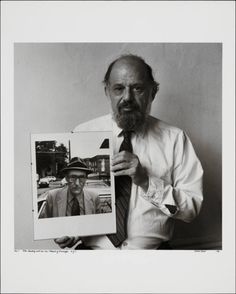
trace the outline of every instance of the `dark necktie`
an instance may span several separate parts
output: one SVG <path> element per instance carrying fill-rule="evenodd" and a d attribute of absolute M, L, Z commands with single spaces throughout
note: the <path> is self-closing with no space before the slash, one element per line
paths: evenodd
<path fill-rule="evenodd" d="M 132 179 L 128 176 L 120 176 L 115 178 L 115 183 L 116 205 L 116 221 L 117 231 L 115 234 L 111 234 L 107 235 L 108 237 L 115 247 L 119 246 L 127 237 L 127 219 L 128 215 L 129 203 L 131 191 Z M 119 151 L 127 151 L 132 153 L 131 134 L 133 132 L 123 131 L 124 140 L 121 144 Z"/>
<path fill-rule="evenodd" d="M 80 215 L 80 206 L 78 201 L 76 197 L 74 197 L 73 200 L 73 202 L 71 210 L 71 214 L 72 216 L 79 215 Z"/>

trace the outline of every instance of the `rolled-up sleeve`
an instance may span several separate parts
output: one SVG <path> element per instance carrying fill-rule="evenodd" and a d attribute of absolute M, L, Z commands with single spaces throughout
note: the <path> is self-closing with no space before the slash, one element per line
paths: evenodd
<path fill-rule="evenodd" d="M 154 176 L 149 176 L 149 186 L 148 191 L 144 194 L 144 198 L 156 205 L 162 212 L 171 217 L 182 220 L 186 222 L 191 222 L 199 213 L 202 205 L 203 197 L 203 187 L 202 183 L 203 179 L 203 170 L 201 164 L 187 135 L 181 131 L 177 136 L 174 147 L 173 160 L 173 168 L 171 172 L 171 180 L 169 181 L 158 178 Z"/>

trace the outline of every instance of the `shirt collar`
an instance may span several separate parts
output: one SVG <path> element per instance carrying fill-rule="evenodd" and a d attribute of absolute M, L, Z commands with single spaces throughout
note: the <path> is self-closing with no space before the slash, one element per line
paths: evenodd
<path fill-rule="evenodd" d="M 112 127 L 114 135 L 117 137 L 121 136 L 122 130 L 117 124 L 113 118 L 112 119 Z"/>
<path fill-rule="evenodd" d="M 69 204 L 74 198 L 74 197 L 71 193 L 68 187 L 67 196 L 67 200 Z M 82 193 L 76 196 L 75 199 L 76 197 L 78 201 L 79 199 L 79 197 L 83 192 Z"/>

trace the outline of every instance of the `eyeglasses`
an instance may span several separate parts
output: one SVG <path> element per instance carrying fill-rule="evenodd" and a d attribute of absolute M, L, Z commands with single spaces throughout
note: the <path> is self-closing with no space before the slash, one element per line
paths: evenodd
<path fill-rule="evenodd" d="M 84 183 L 86 181 L 86 177 L 82 176 L 75 176 L 73 175 L 68 177 L 68 182 L 72 183 L 76 183 L 77 180 L 79 180 L 79 183 Z"/>

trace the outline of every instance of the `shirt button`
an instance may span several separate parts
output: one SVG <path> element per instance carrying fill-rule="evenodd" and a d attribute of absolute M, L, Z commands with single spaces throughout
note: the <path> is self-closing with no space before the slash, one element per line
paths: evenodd
<path fill-rule="evenodd" d="M 129 245 L 128 244 L 125 240 L 122 245 L 125 246 Z"/>

